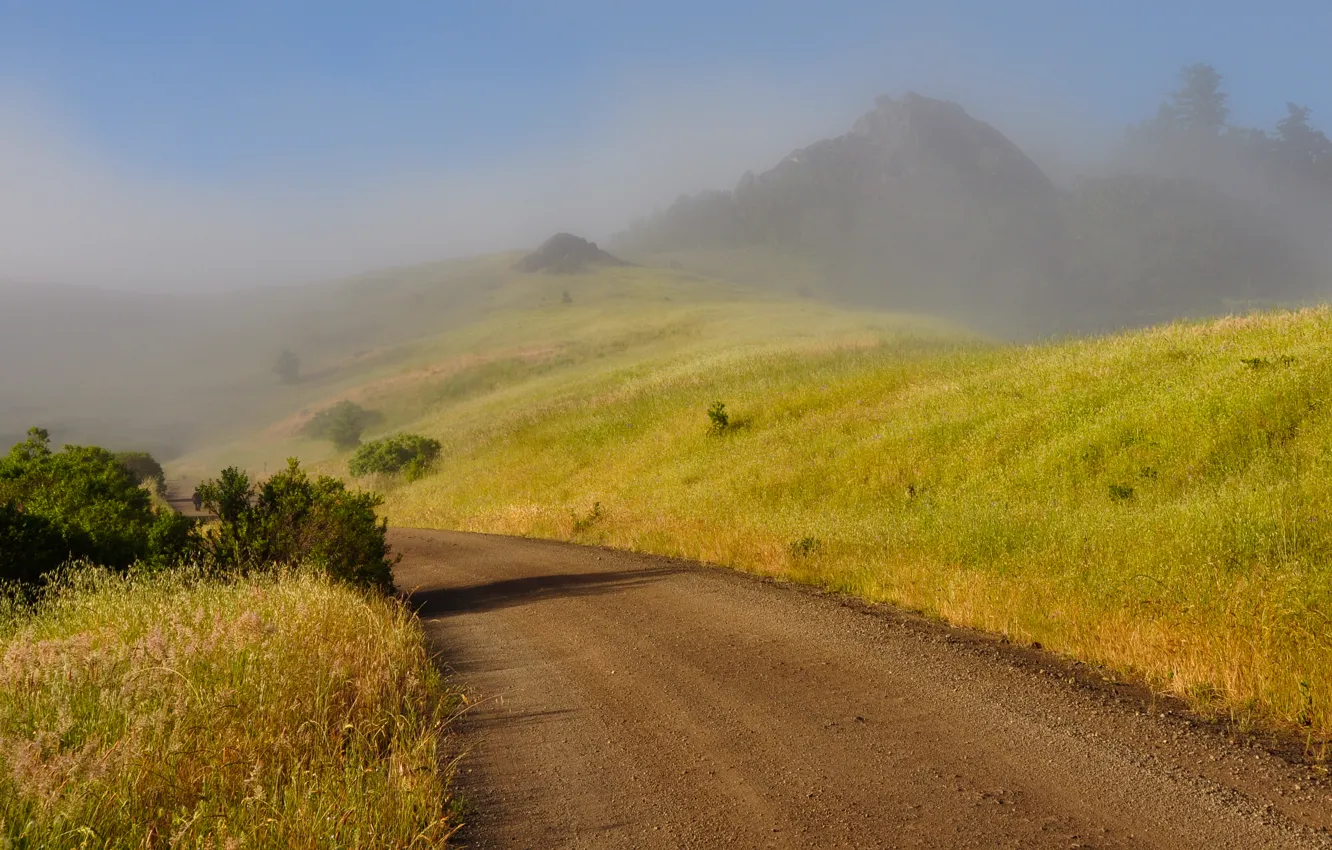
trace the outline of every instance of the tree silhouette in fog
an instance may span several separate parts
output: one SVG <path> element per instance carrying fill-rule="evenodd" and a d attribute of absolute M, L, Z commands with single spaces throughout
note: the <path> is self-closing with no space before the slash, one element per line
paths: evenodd
<path fill-rule="evenodd" d="M 299 380 L 300 372 L 300 361 L 296 354 L 289 349 L 284 348 L 277 358 L 273 371 L 284 384 L 293 384 Z"/>
<path fill-rule="evenodd" d="M 1180 73 L 1181 87 L 1171 95 L 1170 114 L 1178 126 L 1188 132 L 1202 135 L 1217 136 L 1225 127 L 1229 115 L 1228 96 L 1221 88 L 1223 77 L 1215 68 L 1208 64 L 1198 63 L 1183 68 Z"/>

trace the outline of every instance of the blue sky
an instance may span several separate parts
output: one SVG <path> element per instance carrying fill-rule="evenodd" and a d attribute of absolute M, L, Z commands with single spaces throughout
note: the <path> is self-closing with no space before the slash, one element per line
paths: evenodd
<path fill-rule="evenodd" d="M 1074 144 L 1152 112 L 1183 63 L 1208 60 L 1226 74 L 1237 122 L 1271 126 L 1289 98 L 1315 107 L 1315 121 L 1332 130 L 1332 5 L 1313 2 L 1072 2 L 965 0 L 907 3 L 680 0 L 673 2 L 299 2 L 87 2 L 0 0 L 0 118 L 9 122 L 9 147 L 0 129 L 0 174 L 23 172 L 57 224 L 61 207 L 87 198 L 128 215 L 155 202 L 155 222 L 191 215 L 243 218 L 246 205 L 282 208 L 289 219 L 310 206 L 373 197 L 388 217 L 430 210 L 421 186 L 461 198 L 458 181 L 478 193 L 487 176 L 573 168 L 585 184 L 599 162 L 661 172 L 654 183 L 617 195 L 599 218 L 588 207 L 569 216 L 604 230 L 630 209 L 669 200 L 676 170 L 680 190 L 733 181 L 742 162 L 759 168 L 794 145 L 838 132 L 879 93 L 912 89 L 957 99 L 1020 139 L 1045 133 Z M 484 249 L 537 232 L 561 214 L 535 215 L 537 201 L 512 188 L 486 214 L 513 220 L 511 205 L 524 206 L 527 225 L 468 238 Z M 323 265 L 298 263 L 282 274 L 319 274 L 399 256 L 381 237 L 375 249 Z M 19 275 L 78 276 L 74 266 L 62 271 L 28 250 Z M 402 260 L 427 259 L 433 246 L 398 239 Z M 172 264 L 168 278 L 208 259 Z M 417 199 L 400 210 L 391 200 L 405 192 Z M 37 239 L 54 251 L 64 232 Z M 98 220 L 85 216 L 77 227 L 96 230 Z M 304 236 L 321 241 L 313 223 Z M 717 163 L 701 163 L 715 147 Z"/>

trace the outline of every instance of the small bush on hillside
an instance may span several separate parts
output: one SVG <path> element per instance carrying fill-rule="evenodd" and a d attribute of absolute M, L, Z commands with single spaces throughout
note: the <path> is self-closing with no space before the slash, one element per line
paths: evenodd
<path fill-rule="evenodd" d="M 218 523 L 204 532 L 202 547 L 206 566 L 215 571 L 248 574 L 286 565 L 308 564 L 339 580 L 385 591 L 392 590 L 390 548 L 386 541 L 387 522 L 378 518 L 375 511 L 383 500 L 374 494 L 349 491 L 341 480 L 322 475 L 313 481 L 293 457 L 286 469 L 256 487 L 244 472 L 232 467 L 223 471 L 218 479 L 200 484 L 199 492 L 204 507 L 218 517 Z"/>
<path fill-rule="evenodd" d="M 726 410 L 726 405 L 721 401 L 716 401 L 708 410 L 708 416 L 711 424 L 711 428 L 714 433 L 721 433 L 727 430 L 730 426 L 730 417 Z"/>
<path fill-rule="evenodd" d="M 441 444 L 436 440 L 413 434 L 401 434 L 369 442 L 361 446 L 349 461 L 349 471 L 352 476 L 361 477 L 372 474 L 392 475 L 405 471 L 408 480 L 416 480 L 424 475 L 437 458 L 441 450 Z"/>
<path fill-rule="evenodd" d="M 159 496 L 165 496 L 166 488 L 165 474 L 161 465 L 150 453 L 132 451 L 115 453 L 115 459 L 123 466 L 141 483 L 148 482 Z"/>
<path fill-rule="evenodd" d="M 1135 489 L 1131 486 L 1120 484 L 1110 484 L 1108 489 L 1111 498 L 1116 501 L 1127 501 L 1132 500 L 1135 496 Z"/>
<path fill-rule="evenodd" d="M 328 439 L 340 450 L 347 450 L 359 446 L 361 436 L 366 428 L 380 421 L 382 415 L 377 412 L 367 410 L 354 402 L 347 400 L 343 400 L 332 406 L 315 414 L 305 428 L 306 435 L 316 439 Z"/>
<path fill-rule="evenodd" d="M 273 370 L 283 384 L 294 384 L 300 380 L 300 364 L 298 356 L 288 349 L 283 349 L 276 360 Z"/>
<path fill-rule="evenodd" d="M 571 515 L 573 520 L 572 529 L 575 534 L 581 533 L 590 529 L 600 521 L 604 516 L 604 512 L 601 504 L 598 500 L 593 506 L 589 513 L 581 517 L 575 512 L 571 511 Z"/>
<path fill-rule="evenodd" d="M 818 553 L 822 547 L 821 541 L 817 538 L 811 536 L 807 536 L 790 544 L 789 550 L 793 557 L 798 558 L 806 558 Z"/>
<path fill-rule="evenodd" d="M 86 559 L 117 570 L 139 561 L 163 567 L 189 557 L 192 541 L 191 522 L 168 510 L 155 510 L 150 494 L 140 487 L 140 481 L 114 454 L 98 447 L 66 446 L 59 453 L 51 450 L 48 432 L 34 427 L 26 440 L 12 447 L 9 453 L 0 459 L 0 579 L 31 584 L 69 559 Z"/>

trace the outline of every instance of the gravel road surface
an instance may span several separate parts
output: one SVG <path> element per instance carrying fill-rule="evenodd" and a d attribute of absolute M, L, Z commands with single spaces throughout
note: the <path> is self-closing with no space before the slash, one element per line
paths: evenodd
<path fill-rule="evenodd" d="M 1332 848 L 1332 791 L 1318 774 L 1150 699 L 1134 688 L 1104 683 L 1092 672 L 1041 653 L 895 611 L 698 565 L 557 543 L 434 531 L 396 530 L 391 543 L 405 556 L 396 573 L 399 587 L 412 591 L 440 659 L 475 700 L 452 743 L 464 757 L 458 782 L 473 811 L 460 839 L 474 848 Z"/>

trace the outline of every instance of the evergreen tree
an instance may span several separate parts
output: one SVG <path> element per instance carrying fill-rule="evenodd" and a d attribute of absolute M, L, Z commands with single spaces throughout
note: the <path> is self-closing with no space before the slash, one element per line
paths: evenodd
<path fill-rule="evenodd" d="M 1184 68 L 1181 72 L 1181 88 L 1173 93 L 1170 108 L 1173 119 L 1179 127 L 1190 132 L 1215 136 L 1224 128 L 1229 115 L 1228 96 L 1220 87 L 1223 77 L 1210 65 L 1199 63 Z"/>
<path fill-rule="evenodd" d="M 1332 143 L 1322 131 L 1315 130 L 1309 123 L 1311 108 L 1287 102 L 1287 116 L 1277 124 L 1277 147 L 1281 158 L 1284 163 L 1305 172 L 1326 168 L 1332 161 Z"/>
<path fill-rule="evenodd" d="M 1255 128 L 1229 127 L 1223 138 L 1232 149 L 1252 159 L 1250 161 L 1261 162 L 1268 161 L 1272 158 L 1274 149 L 1274 141 L 1265 131 Z"/>

